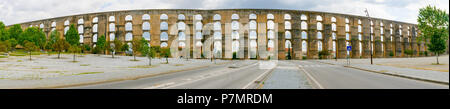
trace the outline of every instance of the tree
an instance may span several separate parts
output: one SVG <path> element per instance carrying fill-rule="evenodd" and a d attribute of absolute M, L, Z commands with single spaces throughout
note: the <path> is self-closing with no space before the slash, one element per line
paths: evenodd
<path fill-rule="evenodd" d="M 10 41 L 8 40 L 4 40 L 6 41 L 0 41 L 0 52 L 6 52 L 10 51 L 12 47 L 11 48 L 12 45 Z"/>
<path fill-rule="evenodd" d="M 29 52 L 29 60 L 32 60 L 31 56 L 33 51 L 39 50 L 38 49 L 38 48 L 35 44 L 35 43 L 27 41 L 23 42 L 26 43 L 24 45 L 24 49 Z"/>
<path fill-rule="evenodd" d="M 446 45 L 446 40 L 448 39 L 447 36 L 443 36 L 442 34 L 447 34 L 448 36 L 448 31 L 445 29 L 439 29 L 441 30 L 436 30 L 439 32 L 435 32 L 430 39 L 430 43 L 426 46 L 428 46 L 428 50 L 435 53 L 436 55 L 436 61 L 437 63 L 435 64 L 439 64 L 439 59 L 438 61 L 439 54 L 444 53 L 447 46 Z"/>
<path fill-rule="evenodd" d="M 87 53 L 86 52 L 91 50 L 91 47 L 87 44 L 83 44 L 81 48 L 81 52 L 83 53 Z"/>
<path fill-rule="evenodd" d="M 67 49 L 71 46 L 70 45 L 66 40 L 59 38 L 58 37 L 55 43 L 53 43 L 52 47 L 53 45 L 53 50 L 58 52 L 58 59 L 60 59 L 60 55 L 62 51 Z"/>
<path fill-rule="evenodd" d="M 129 45 L 127 44 L 123 44 L 120 49 L 120 51 L 125 51 L 129 50 Z"/>
<path fill-rule="evenodd" d="M 35 45 L 39 48 L 43 48 L 45 44 L 46 40 L 46 37 L 44 32 L 38 28 L 36 27 L 32 27 L 25 29 L 25 31 L 21 34 L 19 35 L 18 40 L 18 41 L 20 45 L 24 45 L 25 44 L 24 42 L 26 41 L 35 43 Z"/>
<path fill-rule="evenodd" d="M 96 47 L 99 51 L 103 51 L 103 53 L 107 53 L 105 52 L 106 48 L 105 50 L 106 46 L 106 39 L 104 35 L 101 35 L 101 38 L 100 36 L 97 42 Z"/>
<path fill-rule="evenodd" d="M 69 52 L 73 53 L 73 62 L 76 62 L 76 53 L 78 53 L 82 50 L 81 49 L 78 45 L 71 45 L 69 49 Z"/>
<path fill-rule="evenodd" d="M 438 59 L 438 55 L 443 52 L 446 48 L 445 44 L 448 39 L 448 33 L 449 15 L 444 11 L 433 6 L 428 5 L 427 7 L 422 8 L 419 10 L 418 23 L 418 27 L 422 34 L 422 35 L 418 37 L 419 41 L 424 41 L 430 51 L 435 53 L 436 54 L 437 64 L 439 64 Z M 430 44 L 427 44 L 428 41 L 430 41 Z"/>
<path fill-rule="evenodd" d="M 21 35 L 23 31 L 20 24 L 16 24 L 14 25 L 8 29 L 8 34 L 7 39 L 14 39 L 18 40 L 18 39 L 20 35 L 20 33 Z"/>
<path fill-rule="evenodd" d="M 166 58 L 166 64 L 169 64 L 168 59 L 171 55 L 170 48 L 166 47 L 165 48 L 161 48 L 159 52 L 160 56 Z"/>
<path fill-rule="evenodd" d="M 409 57 L 413 55 L 414 51 L 409 49 L 405 49 L 404 51 L 404 55 L 405 54 Z"/>
<path fill-rule="evenodd" d="M 0 52 L 8 52 L 9 50 L 8 49 L 8 45 L 9 45 L 11 44 L 7 41 L 0 41 Z"/>
<path fill-rule="evenodd" d="M 11 46 L 10 50 L 15 50 L 15 48 L 18 43 L 16 39 L 10 38 L 12 39 L 7 40 L 10 42 L 11 45 L 10 48 Z"/>
<path fill-rule="evenodd" d="M 319 58 L 321 59 L 325 58 L 330 55 L 330 54 L 329 50 L 322 50 L 324 51 L 320 51 L 319 54 Z"/>
<path fill-rule="evenodd" d="M 66 34 L 65 38 L 66 40 L 71 46 L 79 44 L 80 42 L 79 43 L 80 38 L 78 32 L 73 24 L 72 24 Z"/>
<path fill-rule="evenodd" d="M 45 45 L 45 49 L 49 51 L 50 51 L 54 50 L 53 46 L 59 38 L 60 37 L 60 33 L 56 31 L 52 31 Z M 49 54 L 50 56 L 50 53 Z"/>
<path fill-rule="evenodd" d="M 154 58 L 156 53 L 154 52 L 157 50 L 152 50 L 153 47 L 150 47 L 148 41 L 146 41 L 146 40 L 142 38 L 140 41 L 141 41 L 141 49 L 138 51 L 140 52 L 144 55 L 142 56 L 147 56 L 147 57 L 149 60 L 149 66 L 151 66 L 151 63 L 153 56 Z"/>
<path fill-rule="evenodd" d="M 106 47 L 105 47 L 107 50 L 111 52 L 112 58 L 114 58 L 115 50 L 114 52 L 115 48 L 114 50 L 115 46 L 114 43 L 112 43 L 109 41 L 106 42 Z"/>
<path fill-rule="evenodd" d="M 9 39 L 9 35 L 7 30 L 3 22 L 0 21 L 0 41 L 10 40 Z"/>
<path fill-rule="evenodd" d="M 122 46 L 124 45 L 122 41 L 117 39 L 116 39 L 113 41 L 114 45 L 114 53 L 119 52 L 123 51 L 122 50 Z"/>
<path fill-rule="evenodd" d="M 142 47 L 142 41 L 140 39 L 136 38 L 135 37 L 132 41 L 132 50 L 133 54 L 132 52 L 134 59 L 134 61 L 138 61 L 136 59 L 136 55 L 139 50 L 140 52 L 140 50 Z M 141 39 L 143 39 L 142 37 Z"/>

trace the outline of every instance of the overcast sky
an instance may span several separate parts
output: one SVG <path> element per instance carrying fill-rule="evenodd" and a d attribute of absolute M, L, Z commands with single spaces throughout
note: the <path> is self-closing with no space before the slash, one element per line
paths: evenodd
<path fill-rule="evenodd" d="M 369 11 L 371 16 L 381 18 L 412 23 L 417 23 L 416 19 L 418 14 L 419 8 L 426 6 L 428 4 L 434 5 L 449 12 L 449 0 L 0 0 L 0 21 L 2 21 L 7 25 L 55 17 L 79 14 L 97 12 L 120 10 L 145 9 L 181 9 L 185 8 L 192 9 L 224 9 L 247 8 L 281 9 L 290 9 L 316 11 L 322 11 L 365 16 L 363 9 L 367 8 Z"/>

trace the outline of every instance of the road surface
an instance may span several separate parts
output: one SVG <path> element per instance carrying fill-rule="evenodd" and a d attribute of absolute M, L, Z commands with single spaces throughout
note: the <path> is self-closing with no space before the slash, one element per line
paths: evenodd
<path fill-rule="evenodd" d="M 71 89 L 245 89 L 260 88 L 269 89 L 273 88 L 282 89 L 303 89 L 307 88 L 324 89 L 448 89 L 449 85 L 444 85 L 420 81 L 385 75 L 349 68 L 337 65 L 324 64 L 313 61 L 289 61 L 278 61 L 277 67 L 269 69 L 263 69 L 259 66 L 261 62 L 269 62 L 267 61 L 234 61 L 233 64 L 216 65 L 204 68 L 161 75 L 153 77 L 100 84 L 75 87 L 67 87 Z M 267 82 L 266 87 L 260 87 L 260 85 L 254 81 L 259 81 L 266 77 L 267 76 L 261 83 Z M 283 84 L 285 83 L 290 83 L 283 86 L 276 84 Z M 305 85 L 310 85 L 310 87 Z"/>
<path fill-rule="evenodd" d="M 349 68 L 337 65 L 322 64 L 322 63 L 311 61 L 289 61 L 298 65 L 300 70 L 309 75 L 310 82 L 312 82 L 316 88 L 333 89 L 448 89 L 449 87 L 448 85 L 444 85 L 427 82 L 420 81 L 398 77 L 386 75 L 365 71 Z"/>
<path fill-rule="evenodd" d="M 75 87 L 67 87 L 73 89 L 240 89 L 254 85 L 253 83 L 254 79 L 260 76 L 264 72 L 269 70 L 260 69 L 257 67 L 259 62 L 255 61 L 236 61 L 232 64 L 216 65 L 210 67 L 197 69 L 195 70 L 184 71 L 152 77 L 139 79 L 135 80 L 130 80 L 108 83 L 83 86 Z"/>

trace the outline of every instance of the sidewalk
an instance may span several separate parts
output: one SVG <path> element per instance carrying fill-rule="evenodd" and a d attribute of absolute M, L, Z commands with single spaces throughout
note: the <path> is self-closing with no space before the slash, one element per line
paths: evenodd
<path fill-rule="evenodd" d="M 378 59 L 374 59 L 374 65 L 371 65 L 369 59 L 351 59 L 348 67 L 363 70 L 379 73 L 396 76 L 413 79 L 432 82 L 444 84 L 449 84 L 449 72 L 444 72 L 441 70 L 435 70 L 436 68 L 425 70 L 424 68 L 418 69 L 414 66 L 419 66 L 425 63 L 429 63 L 431 66 L 431 62 L 425 61 L 426 60 L 431 60 L 427 58 L 436 58 L 434 57 L 424 57 L 420 58 L 402 58 L 389 60 L 389 58 Z M 338 65 L 347 66 L 347 60 L 343 59 L 339 59 L 338 61 L 332 60 L 316 60 L 319 62 Z M 433 65 L 435 66 L 442 67 L 438 69 L 448 69 L 448 55 L 440 59 L 444 65 Z M 400 65 L 408 65 L 408 67 L 398 66 Z"/>
<path fill-rule="evenodd" d="M 165 63 L 165 59 L 153 59 L 152 62 L 154 66 L 148 66 L 148 59 L 145 57 L 137 57 L 139 61 L 130 61 L 131 57 L 122 56 L 114 59 L 112 59 L 107 56 L 87 55 L 83 57 L 78 57 L 79 63 L 70 63 L 71 58 L 57 59 L 50 58 L 45 55 L 40 56 L 35 56 L 33 61 L 24 60 L 26 57 L 15 57 L 4 59 L 7 62 L 0 62 L 0 89 L 31 88 L 58 88 L 62 86 L 73 86 L 118 81 L 139 79 L 139 78 L 155 76 L 165 74 L 181 71 L 201 68 L 223 64 L 230 63 L 230 61 L 222 60 L 217 60 L 217 64 L 212 63 L 208 60 L 191 59 L 187 61 L 183 59 L 175 59 L 173 58 L 169 59 L 170 64 L 160 64 Z M 22 60 L 24 61 L 19 62 L 16 60 Z"/>

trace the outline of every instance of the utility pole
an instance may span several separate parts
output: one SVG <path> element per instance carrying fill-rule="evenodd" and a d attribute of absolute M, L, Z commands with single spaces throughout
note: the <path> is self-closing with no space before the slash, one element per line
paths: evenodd
<path fill-rule="evenodd" d="M 371 65 L 373 65 L 373 50 L 372 37 L 372 33 L 370 32 L 370 42 L 369 40 L 370 48 L 370 55 Z M 365 11 L 367 18 L 368 16 L 369 21 L 371 21 L 371 19 L 368 11 L 366 7 Z M 369 30 L 371 31 L 373 30 Z"/>

